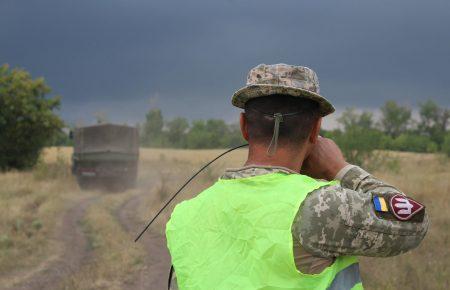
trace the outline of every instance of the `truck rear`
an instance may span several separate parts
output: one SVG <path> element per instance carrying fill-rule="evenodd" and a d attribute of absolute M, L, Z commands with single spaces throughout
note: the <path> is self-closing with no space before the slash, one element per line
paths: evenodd
<path fill-rule="evenodd" d="M 74 143 L 74 151 L 72 157 L 72 172 L 76 177 L 81 189 L 98 188 L 98 187 L 110 190 L 124 190 L 135 185 L 137 177 L 139 153 L 139 137 L 137 128 L 123 125 L 105 124 L 76 128 L 73 133 Z"/>

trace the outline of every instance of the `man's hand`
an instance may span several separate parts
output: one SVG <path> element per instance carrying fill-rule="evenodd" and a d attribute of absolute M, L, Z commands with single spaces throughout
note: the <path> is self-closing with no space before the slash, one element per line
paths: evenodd
<path fill-rule="evenodd" d="M 316 144 L 310 153 L 304 161 L 301 169 L 301 173 L 317 179 L 333 180 L 339 171 L 348 164 L 345 160 L 343 155 L 341 151 L 334 141 L 330 139 L 319 136 Z"/>

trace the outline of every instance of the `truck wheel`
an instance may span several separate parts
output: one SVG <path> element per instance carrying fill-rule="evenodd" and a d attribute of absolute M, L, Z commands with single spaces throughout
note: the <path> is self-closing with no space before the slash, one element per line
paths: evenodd
<path fill-rule="evenodd" d="M 88 190 L 93 188 L 95 183 L 93 179 L 92 181 L 92 178 L 88 178 L 80 176 L 77 176 L 77 181 L 80 188 L 80 189 L 84 190 Z"/>
<path fill-rule="evenodd" d="M 120 178 L 108 179 L 105 180 L 104 184 L 106 189 L 111 192 L 120 192 L 136 187 L 136 178 L 131 177 L 127 175 L 125 175 Z"/>

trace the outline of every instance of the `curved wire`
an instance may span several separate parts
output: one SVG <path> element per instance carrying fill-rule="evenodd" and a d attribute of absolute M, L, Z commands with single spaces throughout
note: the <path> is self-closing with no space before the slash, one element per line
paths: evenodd
<path fill-rule="evenodd" d="M 175 198 L 195 177 L 216 160 L 230 152 L 240 148 L 248 146 L 248 144 L 244 144 L 230 149 L 222 153 L 206 164 L 191 177 L 181 186 L 178 190 L 166 203 L 146 226 L 135 239 L 134 241 L 137 242 L 141 237 L 148 229 L 150 226 L 156 219 L 164 210 Z"/>

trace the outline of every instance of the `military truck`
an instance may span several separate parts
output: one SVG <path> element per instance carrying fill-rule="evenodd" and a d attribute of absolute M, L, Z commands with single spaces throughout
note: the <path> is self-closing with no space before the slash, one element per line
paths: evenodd
<path fill-rule="evenodd" d="M 72 173 L 76 176 L 80 189 L 101 188 L 114 191 L 123 190 L 134 186 L 137 178 L 139 151 L 139 140 L 137 128 L 123 125 L 107 124 L 98 124 L 98 125 L 76 128 L 72 133 L 74 144 L 74 151 L 72 157 Z"/>

